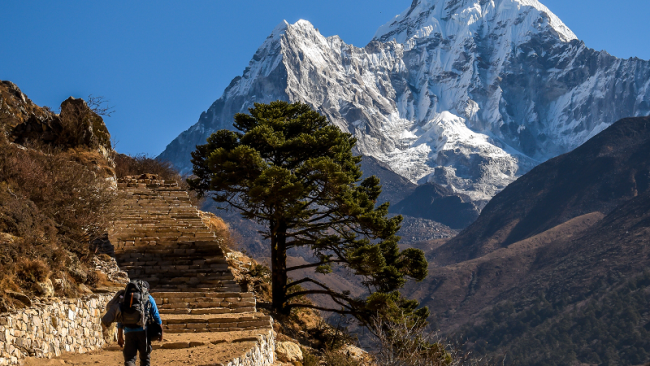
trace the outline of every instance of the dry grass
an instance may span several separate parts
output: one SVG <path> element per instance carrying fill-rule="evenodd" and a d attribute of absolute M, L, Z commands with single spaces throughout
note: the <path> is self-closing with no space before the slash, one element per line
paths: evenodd
<path fill-rule="evenodd" d="M 222 239 L 222 245 L 228 249 L 233 250 L 237 247 L 237 243 L 231 234 L 230 228 L 228 224 L 221 218 L 212 213 L 203 211 L 199 211 L 203 221 L 208 227 L 218 238 Z"/>
<path fill-rule="evenodd" d="M 375 336 L 374 359 L 378 365 L 387 366 L 488 366 L 495 365 L 494 361 L 487 359 L 475 358 L 471 353 L 466 351 L 460 346 L 451 344 L 426 327 L 426 323 L 414 322 L 403 316 L 399 321 L 393 321 L 380 318 L 376 318 L 369 328 Z"/>

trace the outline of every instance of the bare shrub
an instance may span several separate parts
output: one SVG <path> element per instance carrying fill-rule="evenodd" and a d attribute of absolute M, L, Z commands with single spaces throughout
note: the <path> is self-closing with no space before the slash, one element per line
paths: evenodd
<path fill-rule="evenodd" d="M 376 337 L 376 342 L 374 358 L 378 365 L 387 366 L 433 366 L 490 365 L 487 361 L 470 357 L 470 353 L 462 351 L 460 346 L 453 345 L 438 337 L 437 333 L 428 330 L 425 323 L 409 321 L 408 317 L 402 317 L 402 321 L 396 322 L 377 317 L 369 328 Z"/>
<path fill-rule="evenodd" d="M 356 359 L 350 355 L 340 350 L 324 350 L 319 352 L 302 348 L 303 358 L 302 366 L 366 366 L 370 365 L 377 366 L 383 365 L 374 363 L 369 360 L 364 360 Z"/>
<path fill-rule="evenodd" d="M 92 151 L 54 149 L 47 146 L 40 146 L 36 149 L 18 146 L 0 138 L 0 233 L 0 288 L 32 293 L 36 292 L 34 283 L 41 282 L 50 275 L 70 284 L 57 289 L 58 294 L 75 295 L 77 284 L 87 279 L 74 280 L 69 267 L 71 258 L 80 259 L 81 271 L 86 271 L 86 262 L 90 255 L 89 246 L 90 241 L 106 232 L 108 224 L 115 209 L 116 192 L 105 178 L 107 173 L 101 167 L 109 165 L 102 155 Z M 2 304 L 8 303 L 0 298 Z"/>
<path fill-rule="evenodd" d="M 109 117 L 115 112 L 114 107 L 109 105 L 107 100 L 102 96 L 93 96 L 91 93 L 87 98 L 87 104 L 90 109 L 98 115 L 103 116 Z"/>
<path fill-rule="evenodd" d="M 15 277 L 23 283 L 23 287 L 29 287 L 33 286 L 37 283 L 45 281 L 50 274 L 50 268 L 42 259 L 35 259 L 23 258 L 15 265 Z"/>
<path fill-rule="evenodd" d="M 171 163 L 167 162 L 162 162 L 143 154 L 132 156 L 124 154 L 115 153 L 113 157 L 117 169 L 115 169 L 117 178 L 123 178 L 127 176 L 131 176 L 145 174 L 154 174 L 165 180 L 176 181 L 180 183 L 182 179 L 177 171 L 173 167 Z"/>
<path fill-rule="evenodd" d="M 319 366 L 320 364 L 320 359 L 310 351 L 304 348 L 302 348 L 303 358 L 303 366 Z"/>
<path fill-rule="evenodd" d="M 338 351 L 327 350 L 323 352 L 322 359 L 326 364 L 328 366 L 362 366 L 362 363 L 360 361 L 356 360 L 350 356 Z"/>
<path fill-rule="evenodd" d="M 11 182 L 13 186 L 30 201 L 36 205 L 41 213 L 53 219 L 59 232 L 81 245 L 75 245 L 72 251 L 83 256 L 87 254 L 87 243 L 105 232 L 114 207 L 115 192 L 110 188 L 110 183 L 101 177 L 96 172 L 81 164 L 71 161 L 66 153 L 55 151 L 51 154 L 45 154 L 32 150 L 17 150 L 12 154 L 4 155 L 3 180 Z"/>

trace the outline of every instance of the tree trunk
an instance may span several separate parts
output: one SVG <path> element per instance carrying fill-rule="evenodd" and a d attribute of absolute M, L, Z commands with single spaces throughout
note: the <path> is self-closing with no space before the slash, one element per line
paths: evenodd
<path fill-rule="evenodd" d="M 272 307 L 277 313 L 288 315 L 290 310 L 286 305 L 287 282 L 288 278 L 286 268 L 287 253 L 286 242 L 286 233 L 287 227 L 285 221 L 280 221 L 276 226 L 272 222 L 271 234 L 272 256 L 271 260 L 272 264 Z"/>

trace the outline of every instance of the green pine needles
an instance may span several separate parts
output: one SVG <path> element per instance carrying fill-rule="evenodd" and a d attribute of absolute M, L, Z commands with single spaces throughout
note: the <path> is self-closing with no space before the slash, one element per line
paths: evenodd
<path fill-rule="evenodd" d="M 387 218 L 389 203 L 374 206 L 381 191 L 379 179 L 373 176 L 361 181 L 360 158 L 351 152 L 357 140 L 329 122 L 306 104 L 277 101 L 269 104 L 257 104 L 249 110 L 250 114 L 236 114 L 234 126 L 241 132 L 221 130 L 214 133 L 192 153 L 195 178 L 188 180 L 190 187 L 202 195 L 210 195 L 215 201 L 232 205 L 246 218 L 257 221 L 267 227 L 263 234 L 270 241 L 272 257 L 272 308 L 279 313 L 288 314 L 292 308 L 307 307 L 352 315 L 367 325 L 371 317 L 380 313 L 385 316 L 425 320 L 428 315 L 427 308 L 417 309 L 417 301 L 404 299 L 398 291 L 408 279 L 423 280 L 427 275 L 427 264 L 423 251 L 416 249 L 399 250 L 397 233 L 402 220 L 401 216 Z M 366 298 L 356 298 L 345 292 L 338 292 L 311 277 L 289 279 L 290 272 L 311 267 L 318 273 L 329 274 L 336 266 L 344 267 L 361 278 L 370 295 Z M 307 246 L 313 251 L 314 263 L 287 268 L 287 249 Z M 291 300 L 297 297 L 312 294 L 328 295 L 339 307 L 330 309 Z"/>

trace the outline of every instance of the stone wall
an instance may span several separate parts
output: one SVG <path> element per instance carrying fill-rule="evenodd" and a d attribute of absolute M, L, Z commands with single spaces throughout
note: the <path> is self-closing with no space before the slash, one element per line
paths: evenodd
<path fill-rule="evenodd" d="M 101 315 L 104 311 L 105 305 L 113 296 L 113 294 L 94 294 L 78 299 L 60 299 L 56 298 L 38 301 L 28 308 L 0 315 L 0 365 L 10 365 L 19 364 L 22 359 L 29 357 L 47 358 L 58 356 L 63 352 L 83 353 L 101 348 L 106 343 L 100 321 Z M 115 337 L 115 333 L 108 336 Z"/>
<path fill-rule="evenodd" d="M 236 358 L 228 362 L 225 366 L 270 366 L 274 364 L 275 354 L 275 338 L 273 330 L 270 330 L 268 334 L 258 336 L 255 346 L 244 355 L 238 358 Z"/>

